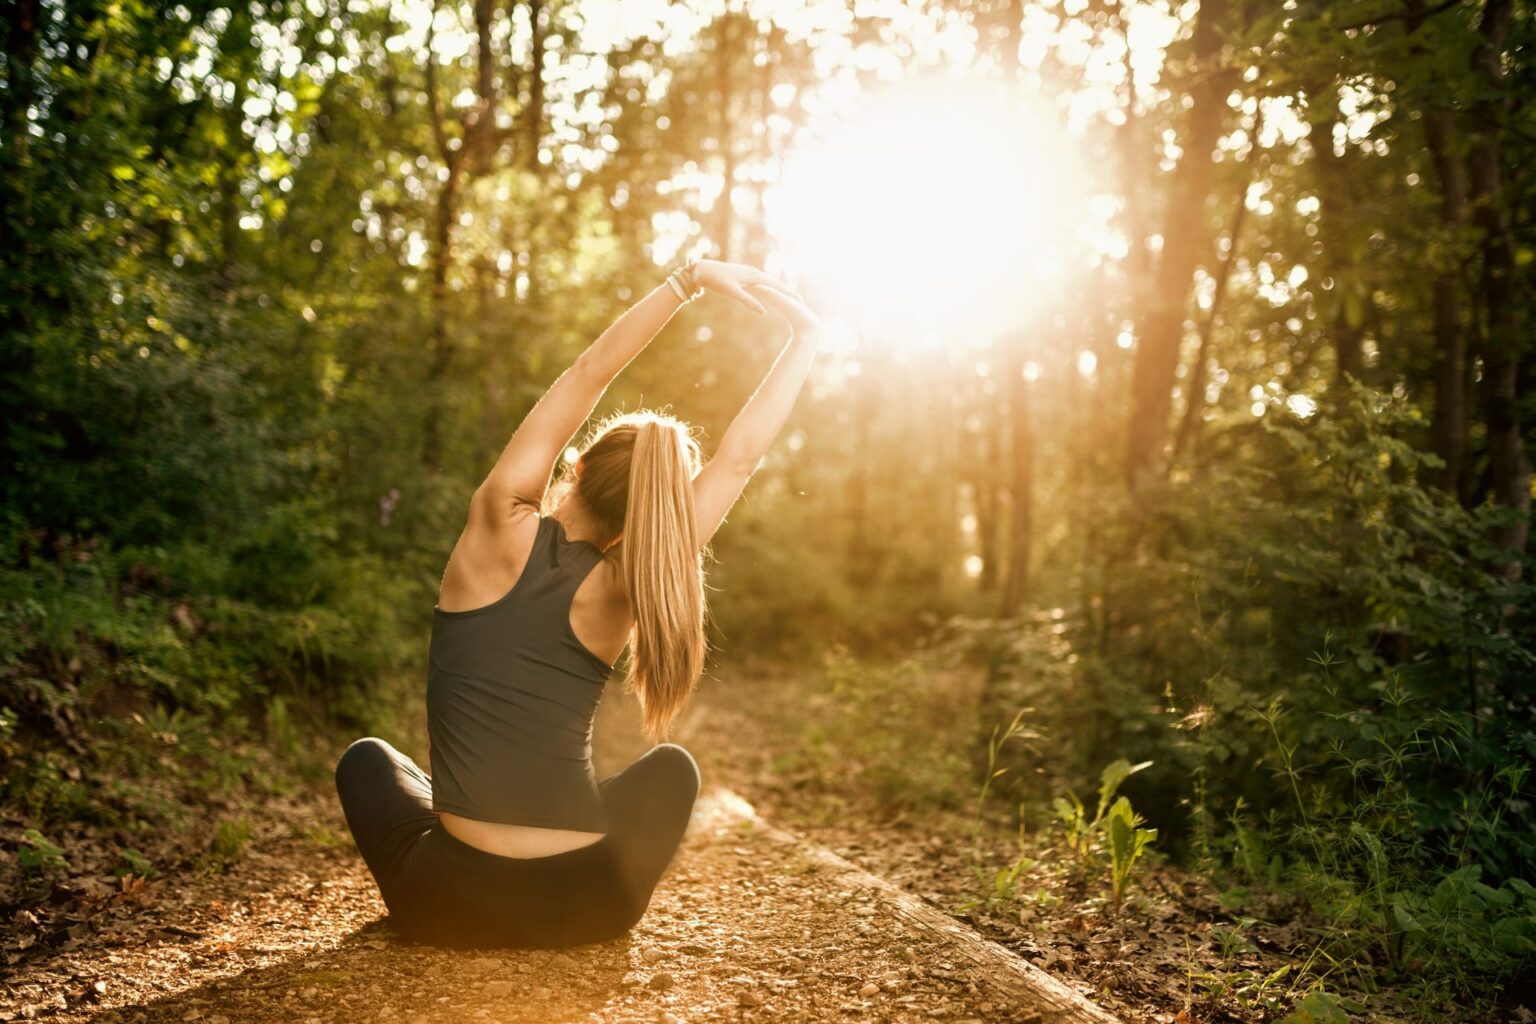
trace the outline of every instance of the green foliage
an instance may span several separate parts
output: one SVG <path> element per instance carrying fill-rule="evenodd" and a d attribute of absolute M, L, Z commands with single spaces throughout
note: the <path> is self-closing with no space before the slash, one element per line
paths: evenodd
<path fill-rule="evenodd" d="M 1091 819 L 1086 814 L 1085 807 L 1075 793 L 1070 792 L 1053 800 L 1052 805 L 1058 819 L 1065 827 L 1067 848 L 1079 856 L 1085 856 L 1091 851 L 1111 809 L 1111 804 L 1120 787 L 1130 776 L 1151 767 L 1151 761 L 1133 765 L 1125 759 L 1118 759 L 1101 770 L 1096 809 Z"/>
<path fill-rule="evenodd" d="M 1297 1001 L 1293 1010 L 1279 1021 L 1279 1024 L 1349 1024 L 1350 1016 L 1346 1009 L 1346 1002 L 1337 996 L 1321 990 L 1315 990 L 1306 994 Z"/>
<path fill-rule="evenodd" d="M 120 857 L 124 867 L 118 869 L 118 874 L 125 875 L 134 875 L 146 878 L 154 878 L 157 874 L 150 860 L 143 852 L 131 847 L 124 847 L 120 852 Z"/>
<path fill-rule="evenodd" d="M 1133 765 L 1125 759 L 1118 759 L 1102 769 L 1096 809 L 1092 817 L 1088 817 L 1082 801 L 1072 792 L 1054 799 L 1052 805 L 1058 820 L 1065 829 L 1065 847 L 1083 863 L 1099 849 L 1107 854 L 1110 874 L 1111 906 L 1119 908 L 1138 861 L 1148 845 L 1157 839 L 1157 830 L 1140 828 L 1144 821 L 1133 809 L 1128 798 L 1116 795 L 1120 787 L 1129 777 L 1150 767 L 1151 761 Z"/>
<path fill-rule="evenodd" d="M 25 829 L 22 835 L 22 845 L 16 856 L 18 865 L 24 874 L 44 874 L 63 871 L 69 866 L 63 849 L 50 841 L 37 829 Z"/>
<path fill-rule="evenodd" d="M 1098 544 L 1119 554 L 1104 577 L 1067 574 L 1071 594 L 1090 584 L 1099 603 L 1038 611 L 1018 622 L 956 623 L 945 641 L 998 678 L 995 701 L 1033 708 L 1030 720 L 1043 737 L 1029 764 L 1069 787 L 1054 803 L 1070 851 L 1092 848 L 1095 817 L 1075 797 L 1098 749 L 1157 764 L 1123 782 L 1165 850 L 1219 876 L 1235 910 L 1266 890 L 1292 891 L 1317 915 L 1316 967 L 1329 962 L 1370 984 L 1421 985 L 1435 1002 L 1515 974 L 1532 961 L 1522 896 L 1536 854 L 1531 775 L 1536 732 L 1529 692 L 1516 682 L 1532 672 L 1531 587 L 1511 580 L 1492 541 L 1501 515 L 1448 502 L 1420 481 L 1433 464 L 1411 444 L 1422 418 L 1408 403 L 1357 387 L 1337 405 L 1306 420 L 1275 415 L 1212 440 L 1225 448 L 1195 475 L 1178 475 L 1134 506 L 1107 504 Z M 1264 979 L 1214 979 L 1228 997 Z M 1135 825 L 1122 833 L 1124 852 L 1134 851 Z"/>
<path fill-rule="evenodd" d="M 252 835 L 252 824 L 244 819 L 226 820 L 218 823 L 205 860 L 207 867 L 213 872 L 223 872 L 243 857 Z"/>
<path fill-rule="evenodd" d="M 1111 806 L 1107 819 L 1108 843 L 1111 865 L 1112 905 L 1117 909 L 1122 901 L 1136 862 L 1141 856 L 1146 846 L 1157 839 L 1157 830 L 1139 828 L 1143 820 L 1132 810 L 1129 800 L 1122 796 Z"/>

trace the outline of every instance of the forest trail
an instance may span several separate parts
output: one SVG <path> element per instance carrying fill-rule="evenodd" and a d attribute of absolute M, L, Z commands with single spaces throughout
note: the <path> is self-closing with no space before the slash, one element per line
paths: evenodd
<path fill-rule="evenodd" d="M 565 951 L 453 951 L 403 944 L 392 935 L 371 878 L 349 839 L 333 794 L 319 789 L 299 794 L 258 822 L 249 850 L 226 873 L 165 878 L 125 893 L 103 895 L 96 913 L 53 954 L 22 964 L 0 994 L 0 1020 L 231 1024 L 435 1024 L 439 1022 L 916 1021 L 998 1022 L 1113 1021 L 1096 1013 L 1074 993 L 944 914 L 817 846 L 767 824 L 731 790 L 709 785 L 710 748 L 730 740 L 698 728 L 698 715 L 687 730 L 706 767 L 706 787 L 681 850 L 638 928 L 622 940 Z M 1041 979 L 1047 987 L 1042 1001 L 1019 998 Z"/>

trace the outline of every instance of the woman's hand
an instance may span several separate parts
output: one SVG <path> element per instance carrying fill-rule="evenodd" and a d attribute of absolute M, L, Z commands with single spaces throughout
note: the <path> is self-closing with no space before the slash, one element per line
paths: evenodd
<path fill-rule="evenodd" d="M 793 289 L 765 272 L 749 266 L 712 260 L 700 260 L 695 264 L 696 280 L 705 291 L 717 292 L 731 298 L 761 315 L 767 312 L 764 304 L 747 291 L 748 287 L 773 288 L 793 295 Z"/>
<path fill-rule="evenodd" d="M 816 313 L 795 294 L 782 290 L 775 284 L 760 284 L 752 286 L 754 293 L 780 316 L 789 323 L 795 336 L 819 341 L 824 331 L 822 322 Z"/>

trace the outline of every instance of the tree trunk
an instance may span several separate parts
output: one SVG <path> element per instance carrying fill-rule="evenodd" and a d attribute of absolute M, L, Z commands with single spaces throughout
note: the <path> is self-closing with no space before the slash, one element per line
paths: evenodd
<path fill-rule="evenodd" d="M 444 430 L 443 419 L 446 396 L 441 393 L 453 361 L 453 351 L 447 323 L 448 283 L 454 259 L 453 244 L 453 227 L 458 216 L 461 160 L 451 162 L 449 175 L 437 197 L 433 237 L 428 340 L 429 358 L 427 378 L 428 408 L 424 434 L 424 464 L 434 472 L 443 468 Z"/>
<path fill-rule="evenodd" d="M 1433 449 L 1445 465 L 1433 475 L 1433 485 L 1465 502 L 1471 493 L 1466 464 L 1469 368 L 1466 328 L 1463 319 L 1460 277 L 1464 269 L 1458 248 L 1465 223 L 1468 185 L 1465 160 L 1455 149 L 1454 119 L 1450 111 L 1431 102 L 1422 111 L 1426 144 L 1435 166 L 1440 190 L 1441 225 L 1452 253 L 1435 266 L 1431 289 L 1432 316 L 1435 341 L 1435 406 L 1432 424 Z M 1406 0 L 1408 34 L 1418 31 L 1428 16 L 1424 0 Z"/>
<path fill-rule="evenodd" d="M 985 592 L 993 592 L 998 588 L 1001 557 L 998 544 L 1001 509 L 998 480 L 1004 447 L 999 434 L 1003 421 L 996 411 L 996 396 L 988 393 L 982 386 L 979 415 L 981 427 L 978 433 L 979 461 L 973 477 L 976 495 L 978 553 L 983 562 L 977 585 Z"/>
<path fill-rule="evenodd" d="M 528 7 L 531 34 L 528 97 L 528 106 L 522 113 L 525 135 L 524 166 L 531 168 L 538 166 L 538 151 L 543 139 L 545 120 L 545 85 L 544 78 L 547 57 L 545 47 L 547 32 L 544 15 L 546 6 L 544 0 L 529 0 Z"/>
<path fill-rule="evenodd" d="M 3 96 L 5 139 L 10 174 L 16 174 L 27 162 L 31 137 L 29 111 L 34 102 L 34 67 L 37 50 L 38 19 L 37 0 L 16 0 L 10 15 L 11 24 L 6 36 L 5 72 L 8 88 Z M 10 218 L 21 215 L 18 207 L 7 211 L 0 228 L 7 231 Z M 20 180 L 7 175 L 6 185 L 10 188 L 20 189 Z"/>
<path fill-rule="evenodd" d="M 232 71 L 233 90 L 223 118 L 225 156 L 220 160 L 218 169 L 220 230 L 219 275 L 223 296 L 227 302 L 233 295 L 240 235 L 240 184 L 243 147 L 238 144 L 242 136 L 243 106 L 248 90 L 247 58 L 250 48 L 251 23 L 247 12 L 236 4 L 226 34 L 226 52 L 238 46 Z"/>
<path fill-rule="evenodd" d="M 1486 340 L 1482 381 L 1493 499 L 1513 512 L 1512 520 L 1500 533 L 1499 542 L 1511 556 L 1507 571 L 1517 577 L 1529 530 L 1531 469 L 1519 419 L 1518 386 L 1521 357 L 1524 353 L 1523 314 L 1516 291 L 1516 262 L 1505 206 L 1501 131 L 1507 113 L 1502 55 L 1512 15 L 1512 0 L 1487 0 L 1479 26 L 1482 39 L 1474 57 L 1476 67 L 1486 78 L 1487 94 L 1473 106 L 1474 133 L 1469 162 L 1475 221 L 1481 231 L 1482 274 L 1481 287 L 1485 308 Z"/>
<path fill-rule="evenodd" d="M 1030 382 L 1024 377 L 1025 349 L 1030 336 L 1028 332 L 1018 331 L 1005 338 L 1006 360 L 1006 382 L 1010 430 L 1011 503 L 1010 508 L 1009 556 L 1000 610 L 1005 617 L 1015 615 L 1022 605 L 1028 589 L 1032 546 L 1032 530 L 1034 486 L 1034 441 L 1030 410 Z"/>
<path fill-rule="evenodd" d="M 1185 407 L 1174 442 L 1170 463 L 1187 450 L 1199 429 L 1201 416 L 1204 410 L 1207 367 L 1212 337 L 1228 288 L 1248 210 L 1246 196 L 1258 164 L 1258 151 L 1257 137 L 1263 125 L 1262 110 L 1256 117 L 1252 131 L 1254 140 L 1248 163 L 1250 172 L 1240 175 L 1238 193 L 1228 228 L 1229 246 L 1216 271 L 1211 307 L 1199 325 L 1199 343 L 1186 384 L 1186 398 Z"/>
<path fill-rule="evenodd" d="M 1465 459 L 1467 440 L 1467 342 L 1463 323 L 1458 269 L 1454 265 L 1437 266 L 1431 288 L 1435 342 L 1435 405 L 1432 428 L 1434 450 L 1445 464 L 1435 475 L 1435 486 L 1464 500 L 1467 494 Z M 1423 112 L 1426 140 L 1436 168 L 1440 186 L 1442 227 L 1454 246 L 1464 224 L 1467 189 L 1466 167 L 1460 155 L 1453 152 L 1452 117 L 1447 110 L 1435 109 Z"/>
<path fill-rule="evenodd" d="M 10 14 L 11 24 L 5 35 L 5 79 L 8 87 L 0 96 L 3 112 L 4 139 L 0 141 L 4 153 L 0 158 L 0 248 L 4 253 L 4 263 L 10 270 L 7 288 L 20 292 L 30 289 L 32 272 L 30 265 L 31 242 L 25 229 L 30 205 L 28 166 L 30 155 L 30 109 L 35 101 L 34 67 L 38 48 L 38 5 L 36 0 L 16 0 Z M 25 316 L 30 310 L 30 301 L 16 301 L 9 311 L 10 326 L 22 333 L 26 331 Z"/>
<path fill-rule="evenodd" d="M 1156 475 L 1168 437 L 1172 390 L 1180 353 L 1192 276 L 1210 242 L 1210 227 L 1204 210 L 1212 173 L 1211 152 L 1219 136 L 1226 107 L 1226 77 L 1216 66 L 1221 44 L 1218 28 L 1226 13 L 1227 0 L 1202 0 L 1195 25 L 1193 44 L 1194 83 L 1189 92 L 1192 102 L 1182 140 L 1183 154 L 1171 179 L 1169 201 L 1164 219 L 1163 246 L 1143 314 L 1133 369 L 1126 470 L 1128 485 L 1134 492 Z"/>
<path fill-rule="evenodd" d="M 734 216 L 732 194 L 737 167 L 734 120 L 737 34 L 735 29 L 737 17 L 727 13 L 720 21 L 715 56 L 716 87 L 718 100 L 716 141 L 721 154 L 722 164 L 721 169 L 722 187 L 713 212 L 712 231 L 718 259 L 732 260 Z"/>
<path fill-rule="evenodd" d="M 476 0 L 474 7 L 477 44 L 476 86 L 478 103 L 464 116 L 456 150 L 446 130 L 437 92 L 435 59 L 432 55 L 432 30 L 428 28 L 426 84 L 428 107 L 438 155 L 449 171 L 436 199 L 433 229 L 432 269 L 428 339 L 429 357 L 426 382 L 427 404 L 423 454 L 424 465 L 435 472 L 443 467 L 445 411 L 449 403 L 444 393 L 456 355 L 447 323 L 449 281 L 456 258 L 453 248 L 453 237 L 463 191 L 471 178 L 488 170 L 499 146 L 494 111 L 497 90 L 496 57 L 493 45 L 496 0 Z"/>
<path fill-rule="evenodd" d="M 868 585 L 872 559 L 869 538 L 869 501 L 871 466 L 871 422 L 877 406 L 872 377 L 871 352 L 867 346 L 858 354 L 864 369 L 852 386 L 854 403 L 853 416 L 854 439 L 848 492 L 850 529 L 848 549 L 850 575 L 856 584 Z"/>

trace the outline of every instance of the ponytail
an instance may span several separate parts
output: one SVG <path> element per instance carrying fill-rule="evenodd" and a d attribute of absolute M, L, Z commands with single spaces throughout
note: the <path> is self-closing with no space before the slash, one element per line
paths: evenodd
<path fill-rule="evenodd" d="M 635 622 L 627 683 L 637 694 L 642 708 L 644 729 L 653 740 L 664 736 L 671 720 L 685 705 L 702 670 L 707 648 L 704 629 L 705 597 L 693 493 L 696 449 L 685 428 L 675 421 L 647 417 L 637 424 L 630 461 L 624 529 L 622 576 Z"/>

